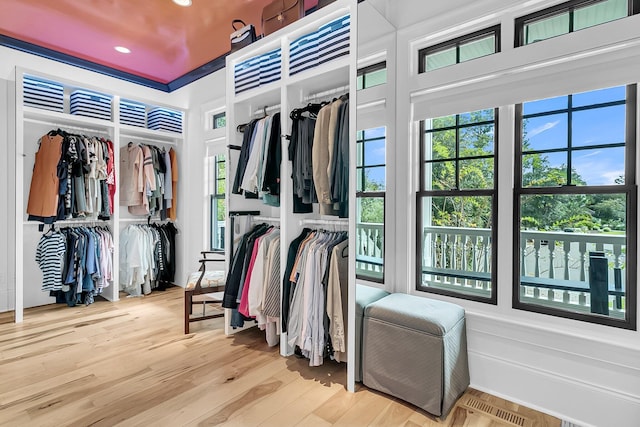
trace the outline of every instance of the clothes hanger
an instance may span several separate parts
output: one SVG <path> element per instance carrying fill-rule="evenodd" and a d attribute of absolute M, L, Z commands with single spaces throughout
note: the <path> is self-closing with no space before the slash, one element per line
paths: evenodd
<path fill-rule="evenodd" d="M 44 234 L 46 236 L 48 236 L 54 233 L 55 231 L 55 224 L 51 224 L 49 228 Z"/>

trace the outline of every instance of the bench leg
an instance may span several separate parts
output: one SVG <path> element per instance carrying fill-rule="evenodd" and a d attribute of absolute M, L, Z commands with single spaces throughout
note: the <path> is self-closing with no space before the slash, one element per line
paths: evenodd
<path fill-rule="evenodd" d="M 189 334 L 189 321 L 190 315 L 192 308 L 192 298 L 193 294 L 189 291 L 185 291 L 185 295 L 184 299 L 185 303 L 184 312 L 184 332 L 185 334 Z"/>

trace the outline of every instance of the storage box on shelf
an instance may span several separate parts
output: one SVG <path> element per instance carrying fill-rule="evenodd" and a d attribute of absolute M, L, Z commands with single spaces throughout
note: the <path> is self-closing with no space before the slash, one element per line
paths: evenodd
<path fill-rule="evenodd" d="M 147 126 L 146 121 L 146 106 L 143 104 L 138 102 L 127 100 L 121 100 L 120 103 L 119 119 L 121 124 L 145 128 Z"/>
<path fill-rule="evenodd" d="M 147 115 L 147 125 L 149 129 L 173 132 L 178 133 L 182 133 L 183 112 L 172 110 L 162 107 L 157 107 L 150 110 Z"/>
<path fill-rule="evenodd" d="M 261 86 L 280 80 L 281 76 L 281 70 L 282 56 L 281 47 L 272 51 L 266 53 L 260 56 L 260 63 L 259 67 L 260 71 L 260 84 Z"/>
<path fill-rule="evenodd" d="M 61 112 L 64 112 L 64 88 L 61 84 L 36 77 L 26 75 L 23 80 L 23 102 L 25 106 Z"/>
<path fill-rule="evenodd" d="M 321 64 L 349 54 L 350 48 L 350 15 L 345 15 L 320 27 L 317 33 L 318 39 L 318 63 Z"/>
<path fill-rule="evenodd" d="M 301 72 L 349 54 L 350 50 L 350 14 L 345 15 L 322 25 L 316 30 L 303 35 L 291 42 L 289 47 L 290 57 L 289 75 L 292 76 Z"/>
<path fill-rule="evenodd" d="M 76 89 L 71 92 L 70 97 L 70 113 L 74 115 L 79 115 L 106 120 L 111 120 L 112 100 L 111 96 L 95 92 L 82 89 Z"/>
<path fill-rule="evenodd" d="M 289 69 L 290 75 L 294 75 L 303 71 L 318 66 L 318 33 L 314 31 L 298 38 L 290 43 L 290 54 Z"/>

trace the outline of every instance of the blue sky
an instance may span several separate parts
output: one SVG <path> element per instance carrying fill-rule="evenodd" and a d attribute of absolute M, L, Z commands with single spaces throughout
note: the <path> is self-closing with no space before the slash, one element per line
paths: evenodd
<path fill-rule="evenodd" d="M 365 157 L 365 161 L 364 166 L 379 165 L 386 165 L 386 139 L 380 139 L 382 140 L 368 141 L 364 143 Z M 377 167 L 375 168 L 369 168 L 368 173 L 369 179 L 379 183 L 385 183 L 385 167 Z M 384 138 L 386 134 L 386 127 L 380 127 L 378 128 L 364 130 L 364 139 Z"/>
<path fill-rule="evenodd" d="M 574 112 L 572 119 L 572 146 L 577 147 L 625 142 L 625 105 L 607 107 Z M 598 185 L 613 184 L 615 179 L 624 174 L 624 149 L 612 147 L 574 151 L 572 161 L 573 166 L 588 185 Z M 531 150 L 537 150 L 566 147 L 568 143 L 568 115 L 564 113 L 528 118 L 525 138 L 529 140 Z M 617 87 L 573 95 L 573 105 L 577 107 L 625 99 L 625 87 Z M 567 108 L 568 96 L 524 103 L 524 115 Z M 567 165 L 566 153 L 547 154 L 552 166 Z"/>

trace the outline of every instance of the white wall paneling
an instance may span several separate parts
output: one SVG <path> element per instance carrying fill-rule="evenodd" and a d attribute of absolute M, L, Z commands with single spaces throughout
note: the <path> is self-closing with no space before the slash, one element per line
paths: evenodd
<path fill-rule="evenodd" d="M 467 312 L 471 382 L 474 387 L 585 426 L 635 425 L 640 416 L 640 336 L 637 332 L 516 310 L 511 307 L 512 285 L 512 226 L 514 131 L 514 103 L 637 82 L 640 74 L 640 37 L 637 32 L 640 16 L 634 16 L 519 48 L 513 48 L 514 18 L 562 1 L 535 1 L 518 4 L 504 0 L 495 0 L 441 10 L 435 4 L 433 13 L 417 21 L 410 18 L 404 8 L 387 8 L 389 19 L 398 26 L 397 36 L 396 165 L 399 190 L 396 194 L 396 206 L 409 206 L 409 212 L 397 220 L 397 233 L 408 241 L 404 248 L 398 247 L 397 252 L 409 255 L 398 260 L 397 287 L 414 294 L 450 301 L 464 306 Z M 498 237 L 497 306 L 423 293 L 415 291 L 415 193 L 418 181 L 418 122 L 423 119 L 493 107 L 500 107 L 498 158 Z M 417 73 L 418 49 L 500 23 L 502 34 L 501 53 L 422 74 Z"/>

